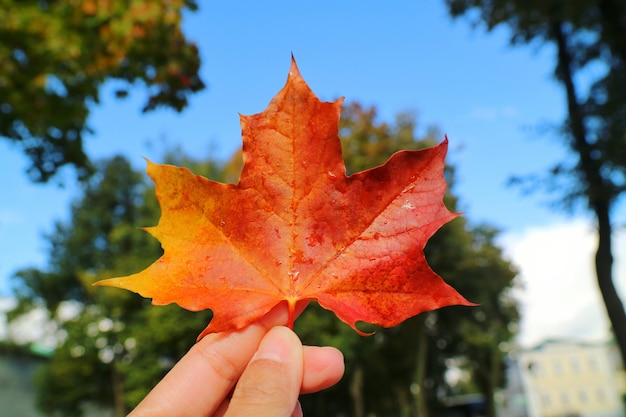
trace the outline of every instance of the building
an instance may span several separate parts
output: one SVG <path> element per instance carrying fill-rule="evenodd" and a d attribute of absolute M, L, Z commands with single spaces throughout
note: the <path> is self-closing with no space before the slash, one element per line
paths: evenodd
<path fill-rule="evenodd" d="M 531 349 L 519 352 L 515 362 L 526 401 L 528 417 L 626 417 L 624 405 L 624 373 L 613 343 L 587 343 L 568 341 L 549 340 Z"/>
<path fill-rule="evenodd" d="M 18 354 L 14 352 L 6 351 L 0 345 L 0 415 L 8 417 L 39 417 L 44 416 L 36 409 L 35 402 L 35 394 L 32 380 L 37 369 L 41 365 L 42 360 L 34 355 Z"/>

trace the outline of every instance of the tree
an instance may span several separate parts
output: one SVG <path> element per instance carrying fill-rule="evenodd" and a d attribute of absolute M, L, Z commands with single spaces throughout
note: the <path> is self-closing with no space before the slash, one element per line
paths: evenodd
<path fill-rule="evenodd" d="M 494 242 L 496 232 L 487 226 L 471 227 L 462 217 L 446 225 L 430 240 L 425 250 L 430 266 L 469 299 L 481 303 L 480 307 L 451 307 L 419 315 L 392 329 L 363 328 L 376 334 L 365 339 L 336 319 L 332 314 L 316 306 L 310 306 L 296 322 L 296 330 L 305 343 L 334 345 L 343 351 L 346 359 L 346 374 L 343 380 L 332 389 L 301 400 L 306 416 L 351 415 L 358 417 L 369 415 L 425 416 L 434 415 L 441 397 L 453 391 L 444 376 L 452 358 L 463 364 L 474 378 L 474 386 L 481 387 L 487 401 L 493 400 L 493 389 L 504 382 L 498 373 L 506 353 L 500 348 L 513 338 L 515 324 L 519 317 L 515 300 L 511 298 L 509 290 L 514 286 L 516 273 Z M 340 133 L 344 157 L 349 172 L 356 172 L 385 162 L 392 153 L 401 149 L 417 149 L 432 145 L 442 137 L 436 128 L 429 128 L 424 135 L 416 136 L 416 117 L 408 112 L 398 115 L 392 124 L 378 121 L 376 108 L 364 108 L 356 102 L 345 106 L 340 123 Z M 455 211 L 457 198 L 449 191 L 445 198 L 447 207 Z M 496 370 L 480 376 L 478 371 L 486 361 Z M 454 169 L 447 166 L 446 175 L 449 184 L 454 184 Z"/>
<path fill-rule="evenodd" d="M 149 202 L 148 188 L 141 174 L 134 171 L 126 159 L 117 157 L 99 165 L 97 173 L 83 184 L 83 197 L 72 204 L 70 223 L 57 222 L 53 233 L 47 236 L 49 244 L 49 264 L 46 270 L 30 269 L 19 271 L 15 277 L 15 292 L 20 303 L 17 313 L 30 308 L 44 308 L 65 338 L 37 379 L 37 403 L 40 408 L 51 415 L 58 412 L 70 416 L 81 416 L 86 404 L 107 406 L 114 404 L 118 415 L 124 415 L 125 407 L 122 395 L 122 386 L 116 354 L 123 354 L 118 346 L 123 346 L 125 322 L 142 304 L 124 294 L 103 293 L 98 295 L 90 289 L 90 281 L 100 273 L 124 273 L 138 263 L 142 265 L 159 254 L 159 246 L 135 229 L 137 224 L 154 218 L 158 212 L 156 201 Z M 71 300 L 81 307 L 77 317 L 67 321 L 60 317 L 61 306 Z"/>
<path fill-rule="evenodd" d="M 59 344 L 49 362 L 43 367 L 36 380 L 38 406 L 49 415 L 81 416 L 88 407 L 113 408 L 116 416 L 123 416 L 140 401 L 194 342 L 198 333 L 210 319 L 211 312 L 193 313 L 174 306 L 151 307 L 149 301 L 128 292 L 90 286 L 97 280 L 136 272 L 153 262 L 162 253 L 158 242 L 138 227 L 156 224 L 159 212 L 153 189 L 143 174 L 134 170 L 124 157 L 115 157 L 97 164 L 95 173 L 83 183 L 82 195 L 72 204 L 70 220 L 66 223 L 58 222 L 47 239 L 50 244 L 48 266 L 44 270 L 34 269 L 19 271 L 15 277 L 15 292 L 21 304 L 14 315 L 33 308 L 44 308 L 58 328 Z M 207 176 L 220 170 L 212 162 L 200 164 L 178 157 L 167 157 L 169 161 L 194 167 L 196 172 Z M 79 307 L 77 314 L 69 319 L 59 314 L 63 304 L 70 301 Z"/>
<path fill-rule="evenodd" d="M 569 208 L 575 201 L 583 201 L 597 221 L 598 243 L 595 261 L 597 280 L 624 364 L 626 361 L 626 314 L 613 282 L 612 236 L 614 227 L 612 217 L 613 211 L 626 189 L 626 78 L 626 4 L 619 0 L 540 1 L 492 0 L 446 0 L 450 13 L 456 17 L 477 11 L 481 22 L 490 30 L 499 25 L 509 26 L 513 45 L 536 41 L 551 44 L 556 48 L 554 75 L 564 88 L 568 116 L 562 128 L 562 138 L 576 160 L 573 167 L 564 162 L 555 164 L 545 182 L 551 190 L 558 189 L 562 200 Z M 578 82 L 576 77 L 592 65 L 604 69 L 587 90 Z M 564 178 L 567 184 L 566 191 L 553 185 Z"/>
<path fill-rule="evenodd" d="M 444 349 L 449 357 L 455 360 L 458 367 L 469 372 L 473 384 L 484 397 L 487 417 L 496 417 L 495 396 L 498 388 L 503 387 L 505 382 L 503 372 L 504 364 L 510 342 L 515 335 L 520 317 L 517 300 L 513 297 L 512 290 L 517 288 L 517 271 L 504 256 L 496 241 L 499 231 L 490 226 L 480 225 L 468 229 L 469 244 L 467 254 L 459 258 L 458 273 L 451 275 L 454 279 L 453 284 L 469 298 L 479 304 L 478 308 L 469 309 L 444 309 L 438 312 L 438 327 L 445 332 L 442 336 L 446 341 Z M 453 333 L 448 330 L 454 328 Z"/>
<path fill-rule="evenodd" d="M 80 178 L 86 176 L 92 168 L 83 148 L 83 136 L 90 131 L 87 121 L 90 111 L 99 101 L 99 90 L 107 80 L 120 81 L 117 97 L 125 97 L 131 85 L 141 82 L 149 93 L 143 112 L 164 106 L 180 111 L 187 105 L 189 95 L 205 87 L 198 74 L 200 62 L 197 46 L 184 37 L 181 28 L 182 12 L 198 8 L 194 0 L 157 1 L 153 0 L 128 1 L 120 0 L 99 1 L 93 0 L 62 1 L 56 0 L 0 0 L 0 133 L 0 137 L 20 145 L 33 164 L 28 171 L 34 181 L 46 182 L 63 165 L 69 164 L 77 167 Z"/>
<path fill-rule="evenodd" d="M 137 228 L 156 224 L 158 208 L 152 187 L 124 158 L 118 157 L 99 163 L 96 173 L 83 184 L 83 194 L 72 204 L 70 221 L 58 224 L 48 238 L 50 245 L 48 266 L 44 270 L 34 269 L 20 271 L 16 277 L 16 290 L 23 309 L 39 305 L 47 309 L 63 337 L 52 358 L 39 375 L 37 382 L 38 404 L 49 415 L 81 416 L 87 407 L 112 407 L 120 417 L 140 401 L 152 387 L 189 348 L 210 318 L 210 312 L 191 313 L 175 306 L 154 307 L 137 295 L 112 288 L 91 287 L 91 283 L 102 278 L 124 275 L 140 270 L 161 254 L 158 242 Z M 439 398 L 452 390 L 443 377 L 451 357 L 471 369 L 480 369 L 483 358 L 497 365 L 502 358 L 500 343 L 510 340 L 509 323 L 517 321 L 516 304 L 512 300 L 508 311 L 502 303 L 515 275 L 494 244 L 491 228 L 470 228 L 464 219 L 457 219 L 444 227 L 428 244 L 426 251 L 431 266 L 470 299 L 484 304 L 477 308 L 444 309 L 415 317 L 392 329 L 361 328 L 366 331 L 377 331 L 373 337 L 363 338 L 329 312 L 313 305 L 296 321 L 296 330 L 305 343 L 338 346 L 346 355 L 347 375 L 336 388 L 301 399 L 307 415 L 391 415 L 424 417 L 433 412 Z M 347 106 L 340 124 L 350 173 L 383 162 L 398 148 L 413 149 L 432 145 L 440 135 L 433 130 L 417 138 L 415 117 L 402 114 L 391 124 L 379 123 L 375 110 L 353 104 Z M 197 174 L 234 182 L 241 167 L 241 158 L 236 155 L 229 164 L 199 163 L 180 157 L 167 157 L 167 162 L 189 167 Z M 69 299 L 81 310 L 70 320 L 57 313 Z M 455 210 L 456 198 L 450 192 L 445 198 L 450 209 Z M 453 169 L 447 168 L 446 176 L 453 184 Z M 497 385 L 500 381 L 491 377 L 490 384 Z M 495 331 L 492 336 L 482 333 Z"/>

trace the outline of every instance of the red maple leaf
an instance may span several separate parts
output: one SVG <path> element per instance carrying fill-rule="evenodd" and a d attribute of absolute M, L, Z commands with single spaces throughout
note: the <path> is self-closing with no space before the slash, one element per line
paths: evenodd
<path fill-rule="evenodd" d="M 141 273 L 102 281 L 96 284 L 125 288 L 152 299 L 155 305 L 174 303 L 193 311 L 211 309 L 215 316 L 201 335 L 242 327 L 260 318 L 279 303 L 287 302 L 292 325 L 296 302 L 314 300 L 354 328 L 357 320 L 390 328 L 421 312 L 455 304 L 472 305 L 428 267 L 423 251 L 426 242 L 438 228 L 455 217 L 442 203 L 446 186 L 443 174 L 447 140 L 430 149 L 397 152 L 384 165 L 348 176 L 341 154 L 338 126 L 342 101 L 322 102 L 310 91 L 293 60 L 287 83 L 261 114 L 241 116 L 244 167 L 238 184 L 223 184 L 193 174 L 185 168 L 148 163 L 147 171 L 154 181 L 162 212 L 158 226 L 146 229 L 162 243 L 164 255 Z"/>

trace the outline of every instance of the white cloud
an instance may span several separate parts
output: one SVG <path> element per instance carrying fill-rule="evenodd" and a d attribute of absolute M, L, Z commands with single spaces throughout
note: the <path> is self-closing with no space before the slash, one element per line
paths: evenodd
<path fill-rule="evenodd" d="M 524 288 L 521 295 L 522 307 L 521 331 L 518 342 L 525 347 L 531 346 L 549 338 L 566 338 L 578 340 L 600 340 L 608 338 L 610 326 L 596 281 L 594 266 L 594 258 L 597 241 L 596 232 L 590 223 L 581 220 L 577 220 L 570 223 L 530 229 L 518 235 L 508 235 L 503 240 L 503 244 L 512 260 L 520 269 Z M 616 261 L 614 268 L 614 280 L 623 300 L 626 295 L 626 259 L 622 258 L 626 250 L 626 233 L 616 233 L 613 250 Z"/>

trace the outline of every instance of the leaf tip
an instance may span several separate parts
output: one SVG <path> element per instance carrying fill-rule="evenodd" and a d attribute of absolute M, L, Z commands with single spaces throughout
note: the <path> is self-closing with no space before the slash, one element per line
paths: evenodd
<path fill-rule="evenodd" d="M 291 63 L 289 73 L 289 77 L 300 78 L 302 78 L 293 53 L 292 52 L 291 59 Z"/>
<path fill-rule="evenodd" d="M 159 164 L 154 163 L 150 160 L 148 158 L 144 157 L 144 159 L 146 162 L 146 168 L 145 170 L 149 177 L 150 176 L 154 181 L 155 170 L 156 168 Z"/>
<path fill-rule="evenodd" d="M 145 157 L 143 157 L 143 158 L 146 163 L 146 168 L 147 166 L 146 170 L 147 169 L 152 166 L 156 164 L 152 162 L 149 158 Z"/>
<path fill-rule="evenodd" d="M 207 335 L 213 332 L 214 331 L 210 330 L 210 324 L 197 336 L 196 343 L 200 341 L 202 339 Z"/>
<path fill-rule="evenodd" d="M 113 278 L 108 278 L 110 279 L 105 279 L 97 281 L 91 284 L 91 286 L 119 286 L 114 283 L 114 281 L 117 279 Z"/>
<path fill-rule="evenodd" d="M 367 337 L 372 336 L 377 332 L 371 331 L 373 332 L 366 332 L 359 330 L 355 325 L 353 328 L 358 335 L 363 337 Z"/>

